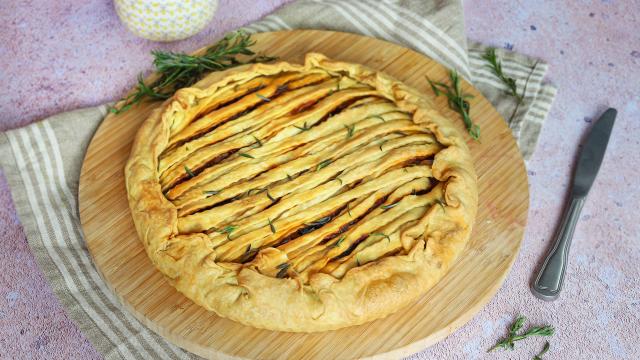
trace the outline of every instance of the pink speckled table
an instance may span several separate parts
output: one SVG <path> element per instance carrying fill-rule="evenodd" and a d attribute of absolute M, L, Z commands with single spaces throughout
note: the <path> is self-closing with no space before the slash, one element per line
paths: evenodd
<path fill-rule="evenodd" d="M 542 133 L 539 148 L 528 164 L 531 198 L 529 225 L 520 255 L 504 286 L 493 299 L 472 321 L 440 343 L 415 356 L 419 358 L 530 358 L 543 346 L 540 339 L 518 345 L 517 352 L 486 355 L 485 351 L 504 331 L 515 314 L 524 313 L 535 323 L 553 323 L 557 329 L 547 359 L 598 358 L 640 358 L 638 327 L 640 323 L 640 217 L 636 211 L 640 202 L 639 169 L 640 119 L 640 0 L 590 2 L 567 1 L 540 2 L 486 1 L 476 0 L 464 2 L 468 37 L 543 58 L 550 63 L 550 78 L 559 88 L 558 96 Z M 216 18 L 205 31 L 188 40 L 170 44 L 157 44 L 137 38 L 121 27 L 110 0 L 31 1 L 0 1 L 0 79 L 3 85 L 0 95 L 0 131 L 18 127 L 58 112 L 117 99 L 131 84 L 137 73 L 149 69 L 149 51 L 156 48 L 187 50 L 198 48 L 227 31 L 257 19 L 287 1 L 222 0 Z M 100 358 L 99 354 L 72 323 L 53 294 L 29 249 L 4 177 L 0 176 L 0 331 L 0 358 Z M 618 107 L 619 116 L 600 176 L 586 204 L 575 235 L 567 281 L 561 299 L 552 303 L 540 302 L 529 293 L 528 284 L 546 250 L 560 214 L 576 149 L 595 116 L 608 106 Z"/>

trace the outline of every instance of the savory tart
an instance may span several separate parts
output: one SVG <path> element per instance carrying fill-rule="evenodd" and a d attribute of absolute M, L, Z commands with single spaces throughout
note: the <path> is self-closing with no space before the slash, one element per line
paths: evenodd
<path fill-rule="evenodd" d="M 304 65 L 286 63 L 256 64 L 234 72 L 212 85 L 180 89 L 144 122 L 136 137 L 125 172 L 129 201 L 137 231 L 153 263 L 179 291 L 200 305 L 222 316 L 254 327 L 285 331 L 308 332 L 336 329 L 384 317 L 412 303 L 440 280 L 469 240 L 477 208 L 476 177 L 465 141 L 449 120 L 440 115 L 419 92 L 386 75 L 360 65 L 330 60 L 319 54 L 307 54 Z"/>

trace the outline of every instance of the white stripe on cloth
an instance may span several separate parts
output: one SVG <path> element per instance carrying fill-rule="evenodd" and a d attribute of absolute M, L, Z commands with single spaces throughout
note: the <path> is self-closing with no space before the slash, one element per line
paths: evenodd
<path fill-rule="evenodd" d="M 533 66 L 529 67 L 510 59 L 501 59 L 502 68 L 504 72 L 513 76 L 526 77 L 530 72 Z M 480 57 L 470 56 L 470 63 L 477 69 L 486 69 L 490 70 L 488 66 L 489 64 L 486 60 Z M 549 66 L 545 63 L 538 63 L 534 73 L 539 73 L 543 75 L 547 70 Z"/>
<path fill-rule="evenodd" d="M 287 24 L 279 17 L 276 15 L 272 14 L 267 16 L 262 20 L 264 20 L 268 19 L 277 24 L 280 25 L 280 28 L 291 30 L 292 28 Z"/>
<path fill-rule="evenodd" d="M 409 43 L 413 44 L 419 51 L 439 62 L 450 66 L 456 63 L 461 64 L 460 60 L 454 57 L 451 57 L 451 53 L 434 38 L 425 33 L 418 33 L 424 37 L 428 37 L 427 41 L 421 40 L 414 35 L 399 27 L 393 29 L 398 35 L 391 35 L 383 31 L 382 35 L 377 37 L 390 41 Z M 357 22 L 361 25 L 365 25 L 369 26 L 371 19 L 362 18 L 357 12 L 343 15 L 353 22 Z M 382 23 L 389 20 L 382 16 L 377 13 L 371 13 L 370 16 Z M 341 12 L 346 9 L 340 7 L 345 5 L 345 2 L 336 3 L 332 1 L 335 9 Z M 446 57 L 445 59 L 437 52 L 441 51 Z M 352 14 L 359 18 L 357 19 L 348 14 Z M 375 26 L 374 29 L 380 28 L 380 26 Z M 367 33 L 370 37 L 371 32 Z M 356 3 L 351 4 L 355 5 Z"/>
<path fill-rule="evenodd" d="M 459 69 L 463 74 L 470 75 L 466 51 L 452 38 L 438 27 L 433 24 L 426 18 L 422 18 L 410 11 L 392 1 L 385 0 L 380 3 L 372 0 L 367 0 L 372 9 L 377 9 L 379 4 L 383 6 L 387 6 L 388 11 L 384 12 L 387 13 L 400 14 L 412 20 L 415 27 L 425 27 L 430 32 L 445 42 L 444 47 L 452 49 L 458 54 L 452 56 L 457 59 L 462 59 L 464 62 Z"/>
<path fill-rule="evenodd" d="M 53 241 L 43 220 L 44 218 L 42 211 L 39 206 L 35 194 L 31 189 L 37 189 L 33 185 L 25 167 L 28 162 L 26 162 L 19 144 L 19 141 L 12 132 L 8 132 L 7 135 L 18 166 L 18 170 L 24 184 L 29 204 L 36 220 L 36 224 L 44 246 L 49 256 L 58 269 L 70 294 L 78 303 L 81 307 L 91 318 L 110 341 L 115 344 L 120 342 L 120 336 L 115 334 L 112 330 L 111 325 L 106 325 L 108 320 L 99 315 L 94 309 L 95 306 L 89 305 L 87 300 L 70 275 L 66 270 L 60 257 L 53 245 Z M 119 348 L 120 354 L 126 358 L 134 358 L 128 345 L 126 348 Z M 35 158 L 30 158 L 29 161 L 33 163 L 35 173 L 42 177 L 40 170 Z M 42 196 L 47 192 L 40 182 L 39 189 Z M 86 287 L 83 289 L 86 294 Z"/>
<path fill-rule="evenodd" d="M 319 0 L 313 0 L 313 2 L 323 5 L 328 5 L 335 9 L 339 14 L 357 28 L 360 33 L 368 36 L 372 36 L 372 33 L 360 22 L 355 20 L 341 8 L 341 7 L 331 3 Z"/>
<path fill-rule="evenodd" d="M 41 152 L 49 154 L 53 158 L 44 162 L 47 168 L 47 175 L 51 174 L 50 178 L 56 178 L 58 182 L 58 188 L 62 190 L 66 201 L 68 205 L 67 211 L 61 210 L 61 214 L 65 217 L 65 224 L 71 225 L 74 219 L 80 220 L 74 215 L 77 208 L 76 198 L 72 195 L 71 190 L 67 184 L 64 172 L 64 166 L 61 155 L 59 143 L 49 122 L 43 122 L 42 125 L 50 147 L 48 152 L 44 147 L 45 140 L 37 126 L 33 126 L 35 139 L 39 146 Z M 111 291 L 104 282 L 95 269 L 87 252 L 80 244 L 84 242 L 80 228 L 74 227 L 76 231 L 71 238 L 71 242 L 78 253 L 84 255 L 80 257 L 86 266 L 86 270 L 83 274 L 89 273 L 91 278 L 96 286 L 109 302 L 116 308 L 121 309 L 119 302 L 113 295 Z M 164 355 L 163 358 L 174 358 L 183 352 L 180 350 L 176 353 L 177 348 L 166 342 L 161 343 L 149 335 L 148 330 L 144 327 L 135 319 L 125 311 L 121 311 L 125 319 L 136 332 L 154 349 L 160 349 Z M 56 172 L 56 176 L 53 176 L 51 166 L 55 167 Z M 51 184 L 53 193 L 57 193 L 55 185 Z M 169 352 L 164 348 L 168 348 Z"/>
<path fill-rule="evenodd" d="M 440 59 L 443 64 L 456 68 L 465 78 L 469 78 L 470 73 L 466 61 L 466 56 L 460 57 L 452 53 L 449 47 L 445 45 L 446 39 L 438 38 L 434 37 L 419 26 L 415 26 L 414 28 L 404 27 L 402 21 L 396 21 L 396 25 L 387 19 L 391 15 L 396 16 L 400 15 L 393 9 L 387 9 L 390 11 L 383 13 L 377 8 L 385 4 L 377 4 L 380 6 L 373 6 L 369 7 L 357 2 L 353 2 L 352 5 L 357 7 L 361 11 L 368 14 L 370 17 L 374 17 L 383 24 L 397 34 L 396 36 L 391 35 L 389 40 L 396 40 L 399 38 L 405 42 L 413 44 L 419 50 L 430 56 L 435 55 Z M 442 53 L 443 58 L 437 53 Z M 425 19 L 424 23 L 429 23 Z"/>
<path fill-rule="evenodd" d="M 66 212 L 63 208 L 65 205 L 57 186 L 54 181 L 57 177 L 53 175 L 52 159 L 49 159 L 50 153 L 45 147 L 45 141 L 37 125 L 20 129 L 23 142 L 30 157 L 34 156 L 31 139 L 26 129 L 31 128 L 33 139 L 38 147 L 48 181 L 45 181 L 37 172 L 36 179 L 38 184 L 45 192 L 42 196 L 45 213 L 54 230 L 54 238 L 60 246 L 69 248 L 80 256 L 65 256 L 73 269 L 65 268 L 71 275 L 91 282 L 84 282 L 83 286 L 87 287 L 92 295 L 98 283 L 102 281 L 94 268 L 88 256 L 83 256 L 85 251 L 80 244 L 81 239 L 78 228 L 73 225 L 73 220 L 70 214 L 73 210 L 69 206 Z M 154 349 L 150 344 L 143 345 L 134 334 L 122 320 L 106 311 L 105 313 L 129 341 L 131 341 L 135 349 L 143 352 L 150 351 L 156 356 Z M 109 290 L 102 292 L 92 299 L 99 299 L 102 306 L 117 306 L 117 302 Z M 64 229 L 69 242 L 66 241 L 59 223 L 61 219 L 64 224 Z M 74 271 L 77 274 L 90 275 L 86 277 L 74 275 Z M 66 185 L 60 186 L 64 194 Z M 70 205 L 69 197 L 65 202 Z M 53 196 L 53 204 L 49 198 Z M 165 358 L 170 358 L 165 352 Z M 65 192 L 70 194 L 70 190 Z"/>

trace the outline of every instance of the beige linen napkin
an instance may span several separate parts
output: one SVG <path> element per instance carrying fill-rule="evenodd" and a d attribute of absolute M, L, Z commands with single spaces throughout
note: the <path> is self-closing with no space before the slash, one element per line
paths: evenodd
<path fill-rule="evenodd" d="M 191 358 L 196 356 L 176 347 L 145 327 L 124 310 L 94 268 L 84 242 L 78 216 L 77 194 L 80 169 L 86 148 L 95 130 L 105 115 L 108 106 L 101 106 L 59 114 L 29 126 L 0 134 L 0 164 L 11 188 L 16 208 L 31 248 L 54 291 L 71 317 L 99 351 L 108 359 L 150 358 L 154 359 Z M 407 46 L 424 54 L 449 67 L 455 68 L 484 94 L 505 117 L 509 118 L 515 106 L 513 99 L 504 94 L 505 88 L 492 73 L 481 58 L 484 49 L 483 45 L 467 43 L 464 34 L 462 7 L 459 0 L 424 1 L 420 0 L 379 1 L 375 0 L 326 1 L 301 0 L 296 1 L 246 28 L 254 32 L 296 28 L 310 28 L 346 31 L 380 38 Z M 543 122 L 547 115 L 555 94 L 554 88 L 542 82 L 548 65 L 538 62 L 528 81 L 525 100 L 509 125 L 525 158 L 532 153 Z M 536 60 L 499 50 L 498 54 L 503 60 L 504 73 L 517 80 L 519 86 L 524 84 Z"/>

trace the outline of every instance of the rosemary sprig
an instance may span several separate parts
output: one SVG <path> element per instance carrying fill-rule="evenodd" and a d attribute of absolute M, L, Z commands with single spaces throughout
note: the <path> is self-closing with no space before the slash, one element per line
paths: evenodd
<path fill-rule="evenodd" d="M 157 80 L 149 84 L 145 83 L 141 73 L 138 77 L 138 83 L 134 92 L 122 99 L 123 103 L 118 107 L 111 108 L 110 111 L 117 114 L 129 109 L 134 105 L 139 103 L 146 98 L 153 100 L 163 100 L 169 98 L 178 89 L 192 85 L 204 77 L 205 73 L 223 70 L 244 64 L 251 63 L 273 61 L 274 57 L 257 55 L 249 48 L 255 44 L 250 34 L 239 31 L 229 34 L 208 49 L 201 55 L 190 55 L 183 53 L 156 51 L 151 52 L 154 58 L 153 64 L 159 76 Z M 237 57 L 241 55 L 254 56 L 246 60 L 242 60 Z"/>
<path fill-rule="evenodd" d="M 547 340 L 542 350 L 536 355 L 534 356 L 533 360 L 542 360 L 542 356 L 546 353 L 547 353 L 550 347 L 550 344 Z"/>
<path fill-rule="evenodd" d="M 350 126 L 346 125 L 343 126 L 347 129 L 347 138 L 351 138 L 353 136 L 355 129 L 355 124 L 354 124 Z"/>
<path fill-rule="evenodd" d="M 501 61 L 496 56 L 495 48 L 488 48 L 482 56 L 482 58 L 488 62 L 488 66 L 492 69 L 493 73 L 506 85 L 508 89 L 507 94 L 508 94 L 514 97 L 519 101 L 522 101 L 523 95 L 517 93 L 517 89 L 516 80 L 512 78 L 507 76 L 503 73 Z"/>
<path fill-rule="evenodd" d="M 249 154 L 245 153 L 239 153 L 239 156 L 246 157 L 246 158 L 255 159 L 255 157 Z"/>
<path fill-rule="evenodd" d="M 480 129 L 478 125 L 474 124 L 469 114 L 470 108 L 468 100 L 469 99 L 474 97 L 472 95 L 463 93 L 460 82 L 460 79 L 456 70 L 450 70 L 449 75 L 451 86 L 441 82 L 433 82 L 430 78 L 426 77 L 435 95 L 439 96 L 442 94 L 446 96 L 448 100 L 448 104 L 451 109 L 457 112 L 461 115 L 466 128 L 470 135 L 474 140 L 478 140 L 480 136 Z"/>
<path fill-rule="evenodd" d="M 331 163 L 331 162 L 330 158 L 319 163 L 316 168 L 316 171 L 318 171 L 323 168 L 327 166 Z"/>
<path fill-rule="evenodd" d="M 510 350 L 514 350 L 514 342 L 522 340 L 534 336 L 552 336 L 554 333 L 554 328 L 551 326 L 532 327 L 523 333 L 518 335 L 517 333 L 523 326 L 526 318 L 520 314 L 510 328 L 509 335 L 505 338 L 502 339 L 491 348 L 487 351 L 490 352 L 499 349 Z"/>
<path fill-rule="evenodd" d="M 186 165 L 184 165 L 184 167 L 185 171 L 190 178 L 196 177 L 195 176 L 195 175 L 190 168 Z"/>
<path fill-rule="evenodd" d="M 501 61 L 497 57 L 495 48 L 488 48 L 482 58 L 488 62 L 488 65 L 496 76 L 503 82 L 508 89 L 506 93 L 516 99 L 516 105 L 508 121 L 510 123 L 517 112 L 524 99 L 525 92 L 531 76 L 537 67 L 538 61 L 535 62 L 528 75 L 522 90 L 522 94 L 518 94 L 516 80 L 507 76 L 503 73 Z"/>

